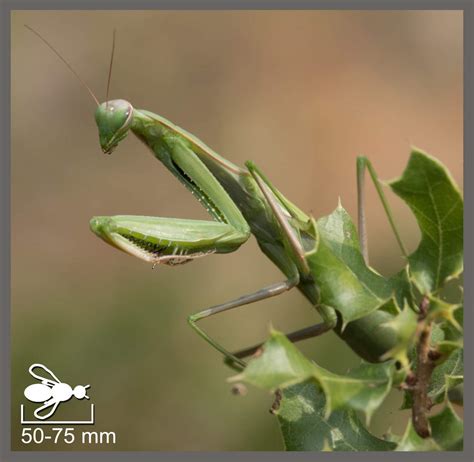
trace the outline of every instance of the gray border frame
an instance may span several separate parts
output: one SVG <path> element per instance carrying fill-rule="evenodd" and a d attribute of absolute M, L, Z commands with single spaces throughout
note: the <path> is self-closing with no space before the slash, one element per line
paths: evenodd
<path fill-rule="evenodd" d="M 0 0 L 0 64 L 3 78 L 0 90 L 0 206 L 0 322 L 1 326 L 0 349 L 1 390 L 0 401 L 0 458 L 1 462 L 34 460 L 41 461 L 79 461 L 95 459 L 116 460 L 229 460 L 314 460 L 317 454 L 318 459 L 329 460 L 378 460 L 382 453 L 295 453 L 273 452 L 172 452 L 101 452 L 87 451 L 81 452 L 11 451 L 10 410 L 10 208 L 10 11 L 15 10 L 142 10 L 150 9 L 177 10 L 222 10 L 227 9 L 244 10 L 273 9 L 302 10 L 306 9 L 357 10 L 463 10 L 464 14 L 464 174 L 466 178 L 473 178 L 474 163 L 473 152 L 474 141 L 473 116 L 474 103 L 473 98 L 474 0 L 260 0 L 72 0 Z M 472 399 L 465 407 L 465 439 L 463 452 L 417 453 L 383 453 L 385 460 L 416 460 L 445 461 L 447 457 L 452 460 L 474 461 L 474 439 L 468 435 L 474 435 L 474 409 Z M 465 299 L 472 303 L 474 283 L 471 268 L 474 246 L 468 238 L 474 235 L 474 216 L 471 203 L 474 191 L 474 182 L 464 181 L 464 196 L 469 205 L 465 207 L 464 250 L 467 270 L 465 276 Z M 473 389 L 473 363 L 471 354 L 465 360 L 465 389 Z M 473 326 L 473 313 L 468 309 L 465 314 L 464 326 Z M 474 344 L 472 336 L 467 335 L 465 339 L 466 350 L 472 353 Z"/>

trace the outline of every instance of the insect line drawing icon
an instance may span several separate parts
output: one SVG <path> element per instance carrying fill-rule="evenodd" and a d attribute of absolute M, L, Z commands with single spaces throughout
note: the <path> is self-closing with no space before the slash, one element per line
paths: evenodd
<path fill-rule="evenodd" d="M 91 385 L 78 385 L 73 388 L 68 384 L 62 382 L 56 377 L 54 373 L 41 363 L 34 363 L 29 368 L 29 372 L 34 378 L 38 379 L 41 383 L 32 384 L 26 387 L 24 391 L 24 395 L 29 401 L 39 403 L 44 402 L 43 406 L 37 408 L 34 412 L 34 417 L 40 420 L 45 420 L 51 417 L 55 412 L 61 402 L 69 401 L 73 396 L 80 400 L 89 398 L 86 393 L 86 389 Z M 53 380 L 41 376 L 34 372 L 35 367 L 42 369 L 51 376 Z M 52 406 L 54 406 L 45 414 L 41 414 L 41 412 Z"/>

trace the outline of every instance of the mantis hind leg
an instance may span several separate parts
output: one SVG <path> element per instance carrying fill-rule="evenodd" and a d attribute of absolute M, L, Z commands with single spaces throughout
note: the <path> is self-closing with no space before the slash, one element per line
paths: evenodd
<path fill-rule="evenodd" d="M 286 334 L 286 336 L 290 341 L 294 343 L 300 341 L 312 338 L 323 334 L 332 329 L 331 325 L 325 322 L 323 322 Z M 260 343 L 251 347 L 243 349 L 233 353 L 233 356 L 239 359 L 247 357 L 253 355 L 262 348 L 263 344 L 264 343 Z M 232 367 L 232 366 L 226 358 L 225 362 Z"/>
<path fill-rule="evenodd" d="M 359 156 L 357 159 L 357 180 L 358 202 L 358 229 L 361 251 L 365 261 L 368 265 L 368 247 L 365 208 L 365 170 L 368 170 L 371 178 L 381 201 L 389 222 L 403 255 L 407 258 L 407 253 L 404 245 L 401 239 L 400 234 L 393 218 L 393 215 L 388 202 L 382 188 L 382 185 L 370 161 L 364 156 Z"/>

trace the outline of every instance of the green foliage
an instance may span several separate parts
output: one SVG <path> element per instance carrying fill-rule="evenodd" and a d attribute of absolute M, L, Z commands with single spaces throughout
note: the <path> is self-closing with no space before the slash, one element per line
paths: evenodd
<path fill-rule="evenodd" d="M 409 362 L 408 353 L 412 344 L 414 336 L 416 332 L 417 324 L 415 312 L 407 305 L 405 305 L 404 309 L 390 321 L 385 324 L 391 327 L 396 332 L 397 338 L 397 342 L 396 346 L 387 352 L 382 358 L 383 359 L 393 358 L 397 360 L 406 368 Z"/>
<path fill-rule="evenodd" d="M 418 435 L 415 430 L 410 420 L 405 431 L 405 432 L 400 441 L 396 447 L 395 451 L 402 451 L 406 452 L 411 451 L 438 451 L 441 449 L 437 444 L 432 438 L 423 438 Z"/>
<path fill-rule="evenodd" d="M 307 254 L 307 260 L 317 279 L 321 304 L 335 309 L 342 321 L 338 334 L 352 346 L 355 342 L 366 343 L 368 351 L 387 338 L 394 344 L 374 363 L 364 362 L 344 375 L 333 374 L 306 357 L 282 333 L 272 330 L 259 355 L 251 358 L 245 370 L 229 380 L 246 382 L 276 394 L 277 398 L 272 408 L 279 421 L 286 450 L 351 451 L 415 451 L 462 450 L 463 424 L 450 403 L 450 397 L 463 381 L 463 314 L 462 299 L 456 303 L 448 302 L 442 292 L 445 283 L 459 276 L 463 269 L 463 202 L 459 189 L 444 166 L 437 160 L 418 150 L 414 150 L 402 177 L 389 183 L 390 187 L 413 211 L 421 232 L 421 240 L 417 249 L 408 257 L 407 265 L 387 280 L 367 265 L 363 259 L 355 227 L 348 213 L 339 205 L 333 213 L 316 221 L 316 247 Z M 428 417 L 429 438 L 420 436 L 419 422 L 409 422 L 403 435 L 387 435 L 382 439 L 370 433 L 366 426 L 393 387 L 405 389 L 402 410 L 419 405 L 412 390 L 423 385 L 431 404 L 443 403 L 442 411 Z M 376 329 L 366 331 L 366 337 L 351 339 L 351 326 L 360 323 L 376 312 L 385 313 Z M 420 386 L 418 373 L 426 362 L 417 359 L 422 353 L 431 363 L 428 381 Z M 365 423 L 358 418 L 359 413 L 365 414 Z M 425 354 L 419 345 L 425 341 Z"/>
<path fill-rule="evenodd" d="M 265 344 L 263 355 L 250 362 L 244 372 L 232 378 L 233 381 L 243 381 L 273 391 L 286 388 L 294 384 L 312 380 L 325 392 L 325 416 L 329 417 L 334 410 L 341 409 L 350 409 L 364 412 L 368 420 L 383 401 L 391 389 L 393 362 L 374 364 L 362 363 L 358 368 L 343 376 L 332 373 L 314 363 L 305 357 L 282 333 L 273 330 L 269 339 Z"/>
<path fill-rule="evenodd" d="M 444 166 L 435 159 L 416 149 L 412 154 L 406 169 L 400 178 L 390 183 L 392 190 L 407 203 L 413 212 L 420 228 L 422 237 L 419 247 L 409 258 L 409 266 L 412 279 L 421 293 L 435 293 L 448 280 L 459 275 L 463 268 L 463 202 L 459 189 Z"/>
<path fill-rule="evenodd" d="M 319 451 L 323 450 L 338 451 L 386 451 L 395 449 L 396 444 L 378 438 L 369 433 L 359 419 L 354 411 L 340 410 L 333 412 L 329 418 L 325 418 L 325 396 L 311 379 L 299 384 L 285 388 L 280 406 L 275 412 L 279 420 L 286 450 L 291 451 Z"/>
<path fill-rule="evenodd" d="M 441 411 L 433 416 L 429 418 L 432 434 L 430 438 L 421 438 L 415 431 L 411 422 L 408 423 L 406 430 L 403 436 L 396 447 L 395 451 L 461 451 L 463 448 L 463 421 L 458 417 L 448 400 Z"/>
<path fill-rule="evenodd" d="M 434 403 L 439 403 L 446 399 L 449 390 L 459 384 L 463 382 L 463 376 L 464 372 L 463 367 L 463 349 L 457 349 L 451 353 L 448 359 L 434 370 L 430 384 L 428 388 L 428 394 Z"/>
<path fill-rule="evenodd" d="M 432 431 L 432 437 L 441 449 L 451 451 L 457 450 L 456 451 L 463 449 L 463 421 L 458 417 L 450 403 L 447 401 L 442 411 L 430 418 L 430 422 Z"/>
<path fill-rule="evenodd" d="M 339 311 L 345 324 L 360 318 L 382 307 L 392 296 L 392 288 L 387 280 L 366 265 L 361 253 L 356 229 L 351 218 L 340 203 L 337 208 L 328 216 L 318 219 L 316 228 L 319 235 L 318 246 L 313 255 L 307 255 L 312 272 L 319 275 L 320 303 L 324 305 L 333 307 Z"/>

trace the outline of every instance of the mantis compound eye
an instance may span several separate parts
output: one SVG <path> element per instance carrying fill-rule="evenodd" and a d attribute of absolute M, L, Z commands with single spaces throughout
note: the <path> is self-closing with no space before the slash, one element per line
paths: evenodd
<path fill-rule="evenodd" d="M 131 125 L 133 114 L 133 108 L 131 104 L 124 100 L 113 100 L 100 104 L 95 113 L 95 118 L 99 131 L 100 144 L 104 153 L 109 154 L 113 151 L 120 141 L 125 138 Z"/>

